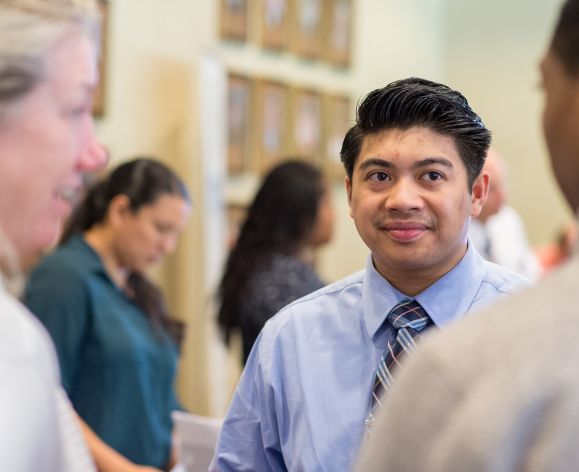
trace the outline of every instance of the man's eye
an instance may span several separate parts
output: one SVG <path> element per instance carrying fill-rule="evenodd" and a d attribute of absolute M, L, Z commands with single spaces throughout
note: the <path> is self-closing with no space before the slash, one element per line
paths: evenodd
<path fill-rule="evenodd" d="M 375 172 L 370 175 L 370 179 L 372 180 L 383 181 L 390 180 L 390 176 L 387 173 L 383 172 Z"/>
<path fill-rule="evenodd" d="M 442 174 L 437 171 L 431 171 L 424 174 L 423 177 L 424 180 L 433 181 L 439 180 L 443 178 Z"/>

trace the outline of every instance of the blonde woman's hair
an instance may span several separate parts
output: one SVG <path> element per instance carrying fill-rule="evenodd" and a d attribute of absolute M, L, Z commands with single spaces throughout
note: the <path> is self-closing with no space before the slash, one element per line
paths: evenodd
<path fill-rule="evenodd" d="M 100 19 L 98 6 L 95 0 L 0 0 L 0 133 L 3 124 L 10 119 L 10 113 L 45 77 L 50 50 L 60 41 L 74 33 L 83 34 L 94 42 L 96 53 L 98 49 L 100 30 Z M 4 286 L 12 293 L 19 293 L 23 279 L 18 257 L 12 243 L 0 226 L 0 277 Z"/>
<path fill-rule="evenodd" d="M 19 259 L 12 243 L 0 226 L 0 286 L 2 286 L 10 293 L 16 297 L 20 296 L 24 287 L 24 277 Z"/>
<path fill-rule="evenodd" d="M 8 111 L 33 89 L 43 78 L 45 73 L 47 52 L 66 36 L 75 32 L 84 34 L 94 41 L 96 51 L 98 47 L 100 31 L 100 17 L 96 0 L 0 0 L 0 125 L 6 119 Z"/>

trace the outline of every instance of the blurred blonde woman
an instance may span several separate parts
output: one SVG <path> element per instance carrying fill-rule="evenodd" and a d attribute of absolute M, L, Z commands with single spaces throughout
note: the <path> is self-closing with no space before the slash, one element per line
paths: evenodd
<path fill-rule="evenodd" d="M 0 470 L 24 472 L 41 471 L 54 472 L 94 470 L 71 408 L 61 387 L 54 349 L 46 333 L 9 290 L 19 278 L 20 263 L 52 243 L 58 235 L 61 221 L 71 210 L 70 200 L 81 183 L 82 174 L 102 167 L 106 161 L 105 153 L 95 140 L 91 114 L 92 94 L 97 82 L 96 62 L 99 28 L 98 10 L 92 0 L 0 0 L 0 245 L 2 280 L 0 284 L 0 374 L 3 379 L 0 394 Z"/>

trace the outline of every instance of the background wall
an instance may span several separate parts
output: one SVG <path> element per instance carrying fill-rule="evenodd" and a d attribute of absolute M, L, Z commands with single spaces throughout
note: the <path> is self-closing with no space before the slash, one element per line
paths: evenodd
<path fill-rule="evenodd" d="M 474 2 L 457 0 L 447 0 L 443 47 L 445 54 L 445 76 L 448 83 L 462 91 L 493 133 L 493 143 L 508 163 L 509 198 L 513 206 L 519 210 L 527 226 L 531 242 L 535 244 L 543 243 L 553 238 L 556 230 L 572 217 L 556 185 L 550 169 L 540 123 L 542 100 L 538 64 L 549 41 L 560 6 L 560 1 L 541 0 L 530 4 L 524 0 Z"/>
<path fill-rule="evenodd" d="M 223 247 L 225 238 L 210 239 L 205 225 L 219 208 L 209 201 L 209 196 L 230 191 L 217 176 L 223 156 L 218 147 L 208 144 L 219 137 L 219 100 L 211 118 L 207 113 L 207 87 L 203 88 L 201 71 L 208 57 L 215 68 L 264 76 L 349 94 L 355 102 L 370 90 L 402 77 L 415 75 L 446 82 L 462 91 L 494 132 L 495 144 L 509 162 L 511 202 L 523 215 L 533 243 L 546 242 L 570 216 L 554 186 L 539 126 L 541 99 L 536 65 L 547 43 L 559 2 L 538 0 L 531 6 L 523 0 L 474 2 L 459 0 L 354 0 L 354 27 L 352 66 L 345 72 L 319 64 L 301 61 L 288 54 L 260 54 L 256 45 L 224 43 L 218 39 L 217 1 L 183 0 L 109 0 L 110 12 L 106 102 L 106 115 L 97 122 L 97 132 L 112 153 L 113 164 L 139 153 L 156 155 L 177 169 L 185 177 L 192 193 L 195 205 L 193 217 L 175 255 L 153 274 L 166 291 L 172 310 L 189 324 L 178 388 L 184 404 L 195 413 L 222 415 L 238 372 L 237 364 L 223 349 L 213 328 L 212 288 L 207 272 L 214 270 L 213 246 Z M 350 221 L 343 184 L 335 183 L 334 199 L 338 216 L 336 238 L 319 256 L 320 273 L 329 282 L 363 267 L 367 254 Z M 249 182 L 243 192 L 250 194 L 255 182 Z"/>

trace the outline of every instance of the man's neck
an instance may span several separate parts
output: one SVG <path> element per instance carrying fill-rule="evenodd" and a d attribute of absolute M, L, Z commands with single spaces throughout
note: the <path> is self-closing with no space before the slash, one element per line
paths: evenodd
<path fill-rule="evenodd" d="M 418 277 L 415 275 L 410 277 L 400 276 L 395 278 L 385 277 L 388 282 L 395 288 L 406 296 L 414 297 L 420 294 L 437 281 L 440 277 L 436 276 L 428 277 Z"/>
<path fill-rule="evenodd" d="M 427 268 L 407 268 L 393 267 L 395 268 L 385 267 L 379 268 L 373 260 L 373 263 L 375 268 L 392 286 L 402 293 L 408 296 L 414 297 L 426 290 L 453 269 L 460 262 L 467 252 L 467 246 L 465 243 L 463 251 L 459 252 L 454 258 L 449 260 L 446 264 Z"/>

